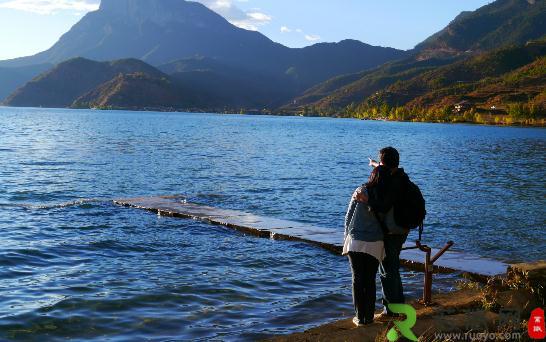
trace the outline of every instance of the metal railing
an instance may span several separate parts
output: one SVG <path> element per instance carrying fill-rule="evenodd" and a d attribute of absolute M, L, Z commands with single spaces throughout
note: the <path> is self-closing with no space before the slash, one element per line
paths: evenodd
<path fill-rule="evenodd" d="M 421 242 L 423 230 L 423 223 L 419 227 L 419 239 L 415 241 L 415 246 L 408 247 L 404 247 L 403 250 L 418 249 L 425 252 L 425 256 L 424 271 L 425 275 L 424 280 L 424 284 L 423 297 L 418 301 L 425 306 L 429 306 L 433 305 L 432 298 L 432 284 L 434 269 L 434 264 L 447 250 L 453 246 L 454 242 L 449 240 L 444 247 L 433 256 L 431 256 L 432 252 L 432 248 L 427 245 L 422 244 Z"/>

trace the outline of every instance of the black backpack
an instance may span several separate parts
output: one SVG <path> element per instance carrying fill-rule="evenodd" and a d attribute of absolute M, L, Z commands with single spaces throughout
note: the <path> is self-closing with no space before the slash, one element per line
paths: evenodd
<path fill-rule="evenodd" d="M 394 205 L 394 218 L 397 225 L 411 229 L 414 229 L 420 226 L 423 222 L 426 214 L 425 201 L 418 186 L 406 177 L 406 183 L 399 199 Z"/>

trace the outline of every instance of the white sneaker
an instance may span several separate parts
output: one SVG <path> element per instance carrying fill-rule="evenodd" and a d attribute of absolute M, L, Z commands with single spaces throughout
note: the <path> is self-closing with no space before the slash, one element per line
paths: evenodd
<path fill-rule="evenodd" d="M 361 322 L 358 318 L 358 317 L 355 316 L 353 319 L 353 324 L 354 322 L 355 326 L 360 327 L 365 325 L 362 323 Z"/>

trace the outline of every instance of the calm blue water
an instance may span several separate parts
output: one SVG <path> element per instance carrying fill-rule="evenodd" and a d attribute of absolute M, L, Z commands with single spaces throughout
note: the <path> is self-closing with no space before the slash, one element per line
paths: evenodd
<path fill-rule="evenodd" d="M 350 194 L 368 176 L 367 156 L 375 157 L 380 146 L 395 145 L 402 154 L 401 162 L 427 198 L 426 242 L 437 246 L 452 238 L 459 250 L 510 262 L 543 259 L 545 239 L 545 203 L 546 131 L 542 129 L 376 122 L 354 120 L 167 113 L 111 112 L 0 108 L 0 339 L 49 340 L 72 338 L 79 340 L 252 339 L 306 329 L 317 324 L 351 315 L 350 274 L 346 259 L 301 243 L 261 239 L 192 221 L 161 217 L 143 211 L 113 206 L 113 198 L 149 195 L 183 194 L 196 202 L 340 229 Z M 419 295 L 422 276 L 410 272 L 403 273 L 409 295 Z M 447 290 L 452 281 L 444 276 L 437 281 L 437 290 Z"/>

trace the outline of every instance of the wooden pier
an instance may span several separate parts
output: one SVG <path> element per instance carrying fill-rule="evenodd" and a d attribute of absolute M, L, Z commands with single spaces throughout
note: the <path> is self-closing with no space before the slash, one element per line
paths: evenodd
<path fill-rule="evenodd" d="M 168 216 L 192 219 L 223 226 L 248 234 L 266 238 L 285 240 L 299 241 L 315 245 L 335 253 L 341 254 L 343 239 L 343 230 L 335 231 L 331 229 L 297 222 L 261 216 L 234 210 L 224 209 L 190 203 L 186 202 L 181 196 L 163 196 L 161 197 L 146 197 L 114 200 L 114 204 L 151 211 L 163 216 Z M 447 251 L 434 265 L 435 271 L 442 272 L 460 272 L 481 278 L 505 274 L 509 265 L 499 261 L 466 254 L 454 251 Z M 424 269 L 424 253 L 416 249 L 410 249 L 402 251 L 401 258 L 404 266 L 414 269 Z M 438 250 L 433 249 L 432 254 L 435 254 Z"/>

